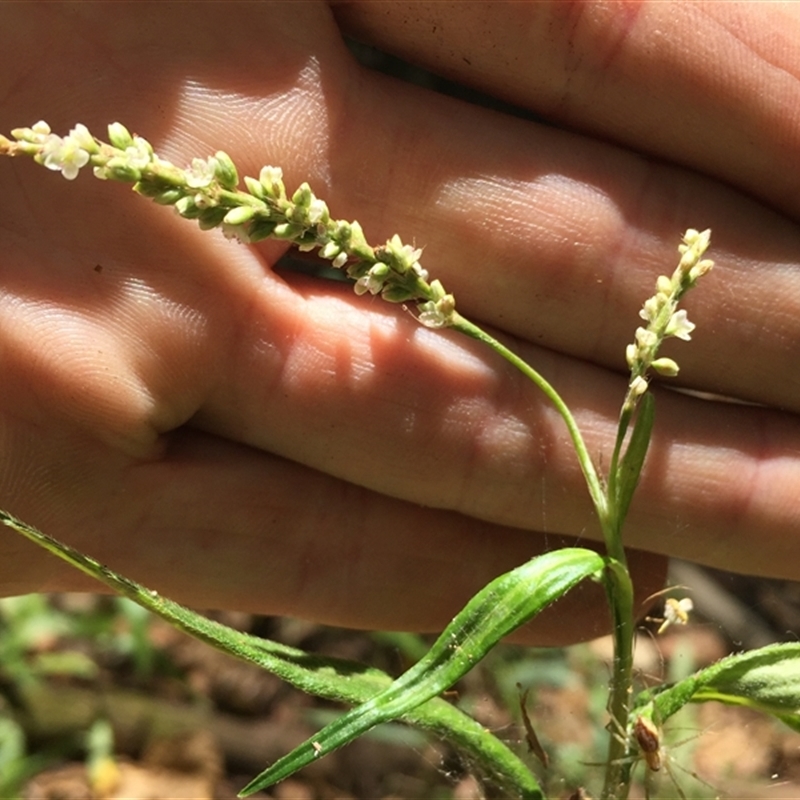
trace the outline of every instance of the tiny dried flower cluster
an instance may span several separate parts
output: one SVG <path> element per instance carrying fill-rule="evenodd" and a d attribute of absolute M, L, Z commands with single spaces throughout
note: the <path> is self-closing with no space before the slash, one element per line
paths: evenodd
<path fill-rule="evenodd" d="M 396 234 L 383 245 L 373 248 L 368 244 L 358 221 L 332 220 L 326 203 L 315 196 L 306 182 L 288 197 L 280 168 L 265 165 L 257 178 L 244 176 L 245 191 L 238 189 L 239 177 L 233 161 L 222 150 L 207 159 L 195 158 L 185 171 L 158 157 L 147 140 L 132 134 L 118 122 L 108 126 L 108 144 L 94 138 L 83 124 L 77 124 L 65 138 L 52 133 L 48 124 L 41 121 L 31 127 L 12 130 L 13 141 L 0 135 L 0 155 L 27 155 L 49 169 L 60 171 L 65 178 L 72 181 L 83 167 L 91 165 L 96 178 L 133 183 L 133 190 L 163 205 L 172 205 L 183 218 L 196 219 L 201 229 L 219 228 L 225 236 L 247 244 L 268 238 L 289 241 L 303 251 L 316 250 L 337 269 L 346 268 L 346 274 L 355 281 L 356 294 L 371 293 L 393 303 L 417 302 L 419 321 L 431 328 L 449 327 L 455 318 L 455 302 L 438 281 L 428 282 L 428 272 L 420 266 L 421 250 L 404 244 Z"/>
<path fill-rule="evenodd" d="M 663 621 L 657 631 L 657 635 L 663 634 L 670 626 L 674 625 L 683 626 L 688 624 L 689 620 L 689 613 L 695 608 L 691 598 L 686 597 L 681 599 L 669 598 L 665 601 Z"/>
<path fill-rule="evenodd" d="M 640 317 L 647 322 L 647 326 L 637 328 L 634 342 L 626 347 L 626 360 L 631 371 L 631 379 L 623 409 L 631 409 L 649 386 L 645 375 L 651 368 L 660 374 L 671 377 L 678 374 L 679 367 L 673 359 L 665 357 L 657 357 L 658 349 L 665 338 L 674 337 L 689 341 L 695 326 L 688 319 L 685 310 L 676 308 L 685 293 L 695 285 L 699 279 L 713 267 L 713 261 L 702 258 L 710 242 L 710 230 L 700 231 L 688 229 L 679 248 L 681 259 L 672 276 L 659 276 L 656 285 L 656 293 L 646 301 L 640 312 Z"/>

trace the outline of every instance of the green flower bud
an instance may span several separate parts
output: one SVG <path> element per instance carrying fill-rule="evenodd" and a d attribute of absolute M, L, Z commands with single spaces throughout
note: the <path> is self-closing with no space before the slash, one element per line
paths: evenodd
<path fill-rule="evenodd" d="M 263 185 L 257 180 L 249 176 L 245 176 L 243 180 L 250 194 L 262 200 L 267 199 L 267 194 Z"/>
<path fill-rule="evenodd" d="M 119 122 L 113 122 L 108 127 L 108 134 L 109 142 L 115 147 L 123 151 L 128 147 L 133 145 L 133 138 L 127 128 Z"/>
<path fill-rule="evenodd" d="M 313 192 L 312 192 L 308 183 L 304 182 L 298 188 L 292 196 L 292 202 L 296 205 L 308 208 L 314 198 Z"/>
<path fill-rule="evenodd" d="M 163 193 L 165 189 L 170 188 L 169 185 L 166 185 L 159 181 L 154 181 L 148 178 L 139 181 L 134 185 L 133 190 L 137 193 L 144 197 L 153 198 Z"/>
<path fill-rule="evenodd" d="M 253 207 L 245 206 L 240 206 L 229 210 L 224 216 L 223 221 L 226 224 L 234 226 L 242 225 L 252 219 L 255 213 L 255 209 Z"/>
<path fill-rule="evenodd" d="M 303 226 L 298 225 L 287 222 L 276 224 L 273 235 L 277 238 L 295 241 L 302 236 L 304 230 Z"/>
<path fill-rule="evenodd" d="M 259 180 L 265 190 L 267 196 L 273 199 L 278 199 L 285 196 L 285 188 L 283 182 L 283 174 L 280 167 L 265 166 L 260 171 L 259 176 Z"/>
<path fill-rule="evenodd" d="M 661 357 L 654 360 L 651 365 L 654 370 L 665 377 L 676 377 L 679 371 L 679 366 L 673 359 L 666 357 Z"/>
<path fill-rule="evenodd" d="M 168 188 L 159 193 L 152 196 L 153 201 L 158 204 L 165 205 L 173 205 L 185 196 L 182 190 L 175 188 Z"/>
<path fill-rule="evenodd" d="M 333 241 L 329 241 L 320 249 L 320 255 L 323 259 L 330 260 L 336 258 L 340 254 L 341 250 L 340 245 Z"/>
<path fill-rule="evenodd" d="M 375 251 L 368 245 L 362 229 L 360 225 L 357 221 L 353 221 L 349 227 L 349 241 L 346 248 L 350 254 L 367 261 L 371 262 L 375 260 Z"/>
<path fill-rule="evenodd" d="M 69 138 L 76 142 L 80 148 L 90 154 L 95 154 L 99 152 L 99 146 L 85 125 L 78 123 L 74 128 L 70 130 Z"/>
<path fill-rule="evenodd" d="M 214 173 L 217 180 L 224 189 L 233 190 L 237 187 L 239 180 L 238 173 L 234 163 L 228 154 L 223 151 L 217 151 L 215 154 L 216 163 L 214 165 Z"/>
<path fill-rule="evenodd" d="M 50 133 L 50 128 L 48 126 L 36 132 L 33 128 L 27 127 L 15 128 L 11 130 L 11 134 L 14 139 L 18 141 L 22 141 L 33 142 L 38 144 L 41 137 Z"/>
<path fill-rule="evenodd" d="M 13 151 L 17 154 L 23 154 L 29 156 L 33 156 L 37 162 L 41 164 L 41 159 L 37 156 L 40 152 L 41 146 L 37 143 L 31 143 L 24 141 L 17 141 L 14 145 Z"/>
<path fill-rule="evenodd" d="M 443 299 L 447 296 L 444 288 L 440 280 L 436 279 L 430 283 L 430 287 L 432 299 L 437 300 L 437 301 Z"/>
<path fill-rule="evenodd" d="M 187 219 L 194 219 L 199 217 L 202 213 L 203 209 L 199 208 L 194 201 L 194 198 L 190 196 L 182 196 L 175 204 L 175 208 L 179 215 Z"/>
<path fill-rule="evenodd" d="M 701 277 L 707 273 L 713 268 L 714 264 L 713 260 L 707 259 L 703 259 L 696 264 L 689 272 L 689 278 L 692 283 L 694 283 Z"/>
<path fill-rule="evenodd" d="M 109 179 L 125 182 L 135 182 L 140 180 L 142 176 L 140 170 L 130 165 L 129 161 L 123 157 L 113 157 L 104 166 L 105 175 Z"/>

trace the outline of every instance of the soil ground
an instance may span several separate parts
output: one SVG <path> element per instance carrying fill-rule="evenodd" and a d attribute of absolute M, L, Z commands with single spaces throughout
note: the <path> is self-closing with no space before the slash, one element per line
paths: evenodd
<path fill-rule="evenodd" d="M 336 706 L 306 696 L 258 669 L 217 652 L 116 599 L 83 595 L 57 595 L 35 601 L 37 612 L 19 612 L 27 598 L 0 603 L 0 689 L 0 711 L 24 733 L 24 744 L 15 763 L 0 760 L 1 769 L 32 773 L 13 795 L 35 800 L 189 798 L 193 800 L 230 799 L 250 778 L 339 713 Z M 609 643 L 602 640 L 560 651 L 500 647 L 456 686 L 451 699 L 522 753 L 548 786 L 549 797 L 570 797 L 580 787 L 596 793 L 602 727 Z M 695 798 L 800 798 L 800 735 L 747 710 L 707 704 L 692 707 L 664 733 L 665 766 L 657 775 L 640 766 L 642 778 L 630 797 Z M 260 796 L 292 800 L 465 800 L 496 796 L 449 746 L 398 724 L 382 727 Z M 293 620 L 217 613 L 225 623 L 317 653 L 361 661 L 397 674 L 409 666 L 407 639 L 327 628 Z M 694 599 L 699 611 L 685 628 L 674 627 L 656 638 L 657 621 L 644 626 L 637 651 L 637 667 L 644 682 L 675 678 L 737 649 L 723 627 L 704 618 L 703 610 L 713 593 L 707 586 Z M 797 585 L 750 580 L 702 574 L 729 604 L 742 604 L 754 625 L 744 637 L 793 638 L 786 614 L 797 613 Z M 525 689 L 525 709 L 551 764 L 547 770 L 528 751 L 520 704 Z"/>

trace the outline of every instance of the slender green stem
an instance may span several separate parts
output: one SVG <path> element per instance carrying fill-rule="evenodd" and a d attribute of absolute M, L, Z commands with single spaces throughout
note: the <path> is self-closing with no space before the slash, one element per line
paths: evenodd
<path fill-rule="evenodd" d="M 617 495 L 617 480 L 620 456 L 625 438 L 632 416 L 632 409 L 623 407 L 619 420 L 617 434 L 608 474 L 608 495 L 612 504 L 614 499 Z"/>
<path fill-rule="evenodd" d="M 609 557 L 605 573 L 605 585 L 612 615 L 614 647 L 613 672 L 608 707 L 611 718 L 608 754 L 603 800 L 624 799 L 628 792 L 628 780 L 624 765 L 624 759 L 627 749 L 624 732 L 626 728 L 632 684 L 633 642 L 634 631 L 633 616 L 633 588 L 622 543 L 621 530 L 622 523 L 612 494 L 607 494 L 594 466 L 581 433 L 570 410 L 551 384 L 526 362 L 476 325 L 455 312 L 450 327 L 489 346 L 531 380 L 548 398 L 564 420 L 571 438 L 602 528 Z M 631 420 L 631 413 L 623 412 L 619 425 L 611 475 L 615 475 L 624 438 Z"/>
<path fill-rule="evenodd" d="M 607 503 L 607 516 L 600 519 L 605 543 L 609 556 L 626 565 L 626 558 L 622 538 L 622 526 L 625 520 L 620 518 L 619 509 L 617 501 L 618 487 L 619 462 L 622 448 L 631 417 L 630 412 L 623 411 L 619 421 L 617 436 L 608 474 Z"/>
<path fill-rule="evenodd" d="M 607 526 L 608 504 L 602 483 L 594 466 L 582 435 L 572 414 L 566 404 L 551 384 L 534 369 L 512 351 L 482 329 L 459 314 L 454 312 L 450 327 L 487 345 L 510 363 L 533 382 L 549 399 L 564 421 L 570 435 L 594 505 L 604 531 Z"/>
<path fill-rule="evenodd" d="M 608 709 L 610 720 L 608 725 L 609 737 L 605 779 L 601 800 L 626 800 L 629 788 L 629 770 L 624 763 L 627 750 L 626 733 L 632 687 L 634 627 L 633 604 L 633 587 L 626 564 L 609 559 L 605 573 L 605 585 L 613 620 L 614 655 Z"/>

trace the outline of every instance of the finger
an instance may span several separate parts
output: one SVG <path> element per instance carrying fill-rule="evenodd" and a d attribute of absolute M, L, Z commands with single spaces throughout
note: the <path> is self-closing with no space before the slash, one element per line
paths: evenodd
<path fill-rule="evenodd" d="M 578 464 L 561 419 L 529 381 L 479 345 L 450 334 L 420 329 L 412 318 L 397 317 L 389 307 L 367 306 L 342 288 L 340 296 L 312 281 L 296 279 L 304 321 L 299 326 L 289 304 L 282 302 L 278 311 L 268 295 L 253 305 L 253 342 L 278 335 L 282 346 L 241 351 L 193 423 L 217 433 L 293 459 L 349 481 L 397 497 L 510 526 L 601 538 Z M 630 546 L 684 557 L 725 569 L 790 577 L 795 571 L 798 514 L 793 497 L 800 467 L 800 426 L 796 418 L 766 409 L 700 399 L 658 391 L 655 440 L 625 535 Z M 627 381 L 598 368 L 519 342 L 509 344 L 546 376 L 568 402 L 601 470 L 610 462 L 620 401 Z M 750 544 L 757 530 L 761 545 L 755 553 Z M 291 339 L 280 335 L 294 321 Z"/>
<path fill-rule="evenodd" d="M 114 569 L 180 602 L 202 608 L 233 608 L 272 614 L 291 614 L 331 624 L 374 629 L 439 631 L 473 594 L 493 578 L 546 549 L 574 542 L 486 524 L 456 514 L 418 507 L 345 484 L 282 459 L 185 430 L 170 436 L 162 458 L 149 463 L 132 464 L 102 448 L 95 448 L 93 463 L 86 463 L 84 442 L 60 464 L 50 464 L 42 446 L 18 463 L 36 466 L 18 471 L 16 485 L 4 486 L 4 501 L 52 535 L 61 538 Z M 97 591 L 99 584 L 6 530 L 0 533 L 0 583 L 5 594 L 57 590 Z M 610 622 L 600 586 L 587 584 L 576 590 L 518 634 L 518 639 L 543 645 L 563 644 L 607 632 Z M 631 564 L 636 579 L 638 604 L 663 585 L 665 560 L 632 551 Z M 25 486 L 23 497 L 13 489 Z"/>
<path fill-rule="evenodd" d="M 551 120 L 722 179 L 797 217 L 800 212 L 800 181 L 785 165 L 796 163 L 800 154 L 800 54 L 795 46 L 800 36 L 800 15 L 792 5 L 711 3 L 577 3 L 509 3 L 500 7 L 484 3 L 345 3 L 335 3 L 337 17 L 346 30 L 366 41 L 445 76 L 539 113 Z"/>

